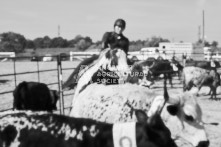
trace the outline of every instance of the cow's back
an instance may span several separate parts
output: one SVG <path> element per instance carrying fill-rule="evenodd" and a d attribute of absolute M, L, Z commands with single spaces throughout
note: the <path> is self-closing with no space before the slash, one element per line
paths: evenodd
<path fill-rule="evenodd" d="M 10 113 L 0 114 L 0 146 L 15 147 L 21 146 L 24 147 L 28 147 L 32 146 L 39 147 L 114 147 L 114 143 L 120 144 L 120 142 L 113 140 L 113 134 L 118 133 L 113 131 L 114 125 L 102 122 L 100 122 L 90 119 L 76 118 L 60 115 L 42 112 L 8 112 Z M 134 136 L 125 137 L 129 139 L 134 138 L 137 145 L 137 147 L 176 147 L 175 143 L 171 138 L 170 132 L 163 123 L 161 117 L 158 115 L 152 116 L 147 122 L 147 116 L 141 116 L 140 112 L 140 122 L 135 124 L 132 128 L 126 128 L 132 131 L 135 129 Z M 120 140 L 126 136 L 123 136 Z M 142 119 L 146 121 L 142 121 Z"/>

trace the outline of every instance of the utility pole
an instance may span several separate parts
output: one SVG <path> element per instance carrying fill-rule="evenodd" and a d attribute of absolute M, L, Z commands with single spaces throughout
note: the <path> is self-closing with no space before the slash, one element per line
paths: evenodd
<path fill-rule="evenodd" d="M 203 11 L 203 30 L 202 34 L 203 32 L 202 37 L 202 42 L 204 46 L 205 40 L 205 24 L 204 13 L 204 9 Z"/>
<path fill-rule="evenodd" d="M 58 25 L 58 37 L 60 37 L 60 25 Z"/>

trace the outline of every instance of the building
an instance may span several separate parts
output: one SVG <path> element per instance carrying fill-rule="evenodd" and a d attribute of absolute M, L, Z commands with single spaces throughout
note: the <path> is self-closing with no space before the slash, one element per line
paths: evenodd
<path fill-rule="evenodd" d="M 173 58 L 172 57 L 174 54 L 178 59 L 182 59 L 182 56 L 185 55 L 188 57 L 186 58 L 191 58 L 195 60 L 204 60 L 204 55 L 203 46 L 199 45 L 194 45 L 191 43 L 175 43 L 165 42 L 161 42 L 163 43 L 159 43 L 159 48 L 158 48 L 160 52 L 165 52 L 169 58 Z"/>

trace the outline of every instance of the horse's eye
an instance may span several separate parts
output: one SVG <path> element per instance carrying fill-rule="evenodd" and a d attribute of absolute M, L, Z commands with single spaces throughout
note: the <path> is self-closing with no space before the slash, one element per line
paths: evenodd
<path fill-rule="evenodd" d="M 185 119 L 188 121 L 193 122 L 194 120 L 193 116 L 189 115 L 185 115 Z"/>

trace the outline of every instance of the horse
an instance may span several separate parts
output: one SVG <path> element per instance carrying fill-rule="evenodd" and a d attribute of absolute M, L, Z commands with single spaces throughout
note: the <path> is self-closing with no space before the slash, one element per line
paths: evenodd
<path fill-rule="evenodd" d="M 109 48 L 104 50 L 100 53 L 99 57 L 86 67 L 79 72 L 75 91 L 74 96 L 72 103 L 77 95 L 82 91 L 89 85 L 92 83 L 113 84 L 119 84 L 119 81 L 125 81 L 126 79 L 127 74 L 130 70 L 130 69 L 127 63 L 127 59 L 126 54 L 121 48 L 109 49 Z M 112 81 L 111 78 L 115 77 L 116 81 Z"/>

